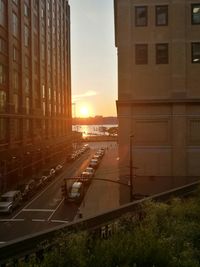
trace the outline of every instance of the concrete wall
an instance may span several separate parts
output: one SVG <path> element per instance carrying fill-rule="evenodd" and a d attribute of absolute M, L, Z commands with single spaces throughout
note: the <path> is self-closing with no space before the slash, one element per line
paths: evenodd
<path fill-rule="evenodd" d="M 200 25 L 191 25 L 191 1 L 187 0 L 176 0 L 168 1 L 156 0 L 154 1 L 124 0 L 115 1 L 116 33 L 116 44 L 118 51 L 118 75 L 119 83 L 118 94 L 119 140 L 121 179 L 126 181 L 128 172 L 130 149 L 129 150 L 130 139 L 130 135 L 134 134 L 133 145 L 133 165 L 138 167 L 137 174 L 144 176 L 196 176 L 200 175 L 200 104 L 200 64 L 191 64 L 191 42 L 200 42 Z M 168 25 L 160 27 L 155 25 L 155 5 L 168 5 Z M 158 43 L 168 43 L 169 49 L 169 64 L 156 64 L 156 52 L 155 45 Z M 135 27 L 135 6 L 148 6 L 148 26 L 144 27 Z M 148 64 L 144 65 L 135 65 L 135 44 L 148 44 Z M 192 1 L 192 3 L 199 3 L 199 1 Z"/>

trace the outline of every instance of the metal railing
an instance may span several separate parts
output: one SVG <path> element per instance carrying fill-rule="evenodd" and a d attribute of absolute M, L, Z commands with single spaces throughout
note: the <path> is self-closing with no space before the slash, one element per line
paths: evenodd
<path fill-rule="evenodd" d="M 195 192 L 198 188 L 200 184 L 200 181 L 199 181 L 180 187 L 139 200 L 122 206 L 116 209 L 100 214 L 96 216 L 85 219 L 81 219 L 76 222 L 73 222 L 55 227 L 50 230 L 39 232 L 35 234 L 30 235 L 11 241 L 4 245 L 0 247 L 0 266 L 6 266 L 6 263 L 12 259 L 14 263 L 16 260 L 36 253 L 42 249 L 38 245 L 45 241 L 50 245 L 55 242 L 54 241 L 58 234 L 62 232 L 66 233 L 70 231 L 76 230 L 82 230 L 97 231 L 103 229 L 104 232 L 106 226 L 111 226 L 109 225 L 113 223 L 123 215 L 127 213 L 133 212 L 138 215 L 142 210 L 142 203 L 150 200 L 162 202 L 167 201 L 172 197 L 180 197 L 188 195 Z"/>

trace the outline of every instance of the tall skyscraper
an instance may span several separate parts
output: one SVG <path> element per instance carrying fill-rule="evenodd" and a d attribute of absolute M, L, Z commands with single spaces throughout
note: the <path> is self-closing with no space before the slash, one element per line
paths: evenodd
<path fill-rule="evenodd" d="M 118 94 L 119 140 L 121 177 L 127 174 L 128 170 L 130 150 L 132 154 L 133 166 L 138 167 L 137 174 L 146 177 L 189 177 L 200 176 L 200 119 L 200 1 L 194 0 L 174 0 L 168 1 L 157 0 L 153 1 L 145 0 L 114 0 L 115 14 L 115 38 L 118 51 L 118 71 L 119 83 Z M 132 148 L 130 149 L 130 138 L 132 138 Z"/>
<path fill-rule="evenodd" d="M 71 84 L 70 61 L 70 11 L 68 0 L 0 0 L 0 185 L 4 188 L 7 186 L 35 173 L 48 163 L 56 164 L 56 161 L 70 149 L 71 143 Z"/>

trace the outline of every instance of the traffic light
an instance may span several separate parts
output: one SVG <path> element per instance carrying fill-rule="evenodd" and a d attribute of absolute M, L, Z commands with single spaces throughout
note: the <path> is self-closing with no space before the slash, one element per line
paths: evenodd
<path fill-rule="evenodd" d="M 66 183 L 65 181 L 63 185 L 61 185 L 61 191 L 62 195 L 66 200 L 67 196 L 67 188 Z"/>

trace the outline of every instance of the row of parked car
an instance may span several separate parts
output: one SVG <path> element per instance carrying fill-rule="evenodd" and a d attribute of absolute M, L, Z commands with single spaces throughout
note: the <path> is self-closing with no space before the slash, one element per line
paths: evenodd
<path fill-rule="evenodd" d="M 16 190 L 9 191 L 0 196 L 0 213 L 12 213 L 14 209 L 21 205 L 23 201 L 27 201 L 29 199 L 39 190 L 44 187 L 44 186 L 55 178 L 55 176 L 61 172 L 63 168 L 63 165 L 59 164 L 54 168 L 49 169 L 45 169 L 42 173 L 42 175 L 34 178 L 25 183 L 22 183 L 18 185 Z"/>
<path fill-rule="evenodd" d="M 100 148 L 92 158 L 88 166 L 81 174 L 77 179 L 76 182 L 73 183 L 69 190 L 68 195 L 68 201 L 72 202 L 76 202 L 80 203 L 82 200 L 84 196 L 84 191 L 85 186 L 91 183 L 92 179 L 93 178 L 102 158 L 103 158 L 105 151 L 105 149 L 104 148 Z"/>
<path fill-rule="evenodd" d="M 79 149 L 73 152 L 70 156 L 69 161 L 74 161 L 78 158 L 84 153 L 90 149 L 89 145 L 87 144 L 84 145 Z"/>

